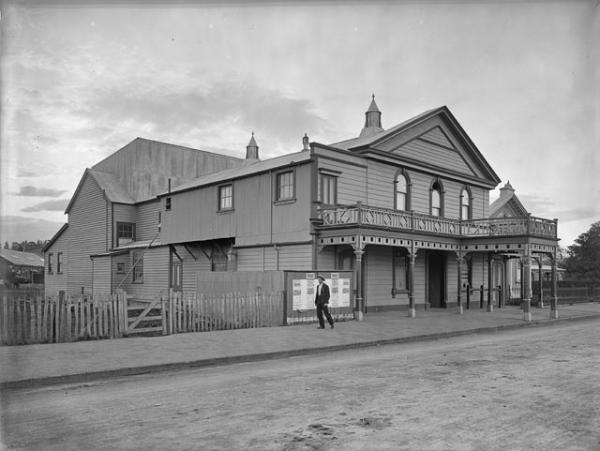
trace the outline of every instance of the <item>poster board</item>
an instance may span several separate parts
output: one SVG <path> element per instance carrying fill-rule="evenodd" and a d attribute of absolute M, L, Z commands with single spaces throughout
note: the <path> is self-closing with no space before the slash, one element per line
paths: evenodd
<path fill-rule="evenodd" d="M 343 312 L 343 313 L 352 312 L 354 300 L 353 289 L 353 271 L 286 271 L 287 285 L 287 305 L 288 319 L 302 317 L 314 317 L 316 308 L 315 305 L 315 299 L 318 282 L 318 276 L 323 276 L 330 289 L 330 293 L 329 308 L 332 314 Z"/>

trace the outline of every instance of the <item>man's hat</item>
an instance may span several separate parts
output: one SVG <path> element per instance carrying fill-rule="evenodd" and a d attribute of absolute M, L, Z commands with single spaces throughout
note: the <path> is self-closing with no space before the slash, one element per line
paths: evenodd
<path fill-rule="evenodd" d="M 320 275 L 316 278 L 323 280 L 321 281 L 325 281 L 325 278 L 323 276 Z"/>

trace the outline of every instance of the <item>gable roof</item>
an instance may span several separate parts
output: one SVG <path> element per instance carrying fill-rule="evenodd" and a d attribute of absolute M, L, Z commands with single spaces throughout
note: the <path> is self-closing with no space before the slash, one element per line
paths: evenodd
<path fill-rule="evenodd" d="M 203 176 L 191 182 L 177 186 L 169 192 L 164 192 L 158 195 L 163 196 L 212 184 L 222 182 L 255 174 L 290 165 L 311 160 L 311 153 L 305 150 L 297 152 L 264 160 L 248 160 L 246 164 L 240 167 L 225 170 Z"/>
<path fill-rule="evenodd" d="M 489 209 L 489 213 L 490 217 L 502 216 L 502 211 L 513 213 L 511 216 L 527 216 L 529 213 L 525 208 L 518 198 L 514 192 L 513 192 L 505 196 L 502 196 L 497 199 L 490 205 Z"/>
<path fill-rule="evenodd" d="M 12 250 L 6 249 L 0 249 L 0 257 L 6 260 L 10 263 L 14 265 L 23 266 L 44 267 L 44 259 L 37 255 L 32 253 Z"/>
<path fill-rule="evenodd" d="M 395 136 L 405 132 L 430 119 L 435 117 L 439 117 L 443 119 L 445 124 L 450 128 L 455 136 L 462 144 L 474 162 L 479 168 L 485 179 L 496 184 L 500 183 L 500 179 L 454 116 L 446 106 L 431 109 L 424 112 L 387 130 L 382 131 L 371 136 L 359 137 L 331 144 L 331 146 L 336 147 L 354 152 L 366 153 L 370 151 L 378 151 L 377 146 Z"/>
<path fill-rule="evenodd" d="M 47 251 L 62 234 L 68 227 L 68 223 L 65 223 L 56 233 L 42 249 L 43 254 L 44 253 L 48 252 Z"/>
<path fill-rule="evenodd" d="M 96 183 L 100 189 L 104 192 L 106 196 L 111 202 L 127 204 L 134 204 L 135 200 L 131 197 L 116 176 L 112 174 L 86 168 L 75 191 L 68 204 L 64 214 L 68 214 L 72 207 L 82 188 L 87 177 L 90 176 Z"/>

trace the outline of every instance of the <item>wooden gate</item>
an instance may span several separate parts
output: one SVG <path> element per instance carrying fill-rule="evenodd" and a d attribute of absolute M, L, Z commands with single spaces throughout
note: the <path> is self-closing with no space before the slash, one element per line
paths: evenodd
<path fill-rule="evenodd" d="M 127 325 L 125 335 L 160 332 L 165 336 L 167 332 L 165 317 L 165 301 L 161 298 L 152 300 L 128 298 L 127 303 Z"/>

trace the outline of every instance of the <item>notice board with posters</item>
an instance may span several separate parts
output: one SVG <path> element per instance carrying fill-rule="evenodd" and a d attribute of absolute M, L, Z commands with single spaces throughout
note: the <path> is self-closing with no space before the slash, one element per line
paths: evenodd
<path fill-rule="evenodd" d="M 325 277 L 325 283 L 329 286 L 330 292 L 329 309 L 333 316 L 346 316 L 353 313 L 354 296 L 353 291 L 353 271 L 286 271 L 287 305 L 287 312 L 288 322 L 308 321 L 311 318 L 315 318 L 316 311 L 315 302 L 316 291 L 318 283 L 318 276 Z"/>

